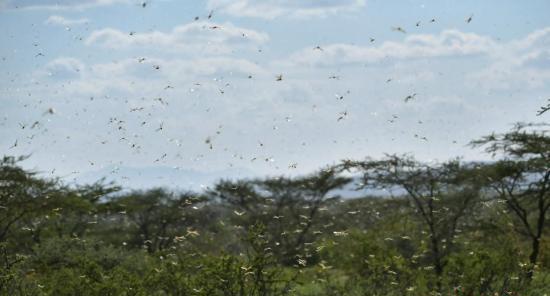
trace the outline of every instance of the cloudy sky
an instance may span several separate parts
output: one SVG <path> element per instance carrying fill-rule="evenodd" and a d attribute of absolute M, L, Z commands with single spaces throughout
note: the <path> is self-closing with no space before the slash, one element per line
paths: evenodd
<path fill-rule="evenodd" d="M 70 180 L 90 180 L 105 175 L 129 186 L 149 180 L 154 184 L 183 187 L 200 184 L 212 176 L 300 175 L 345 158 L 379 157 L 385 153 L 410 153 L 424 160 L 444 160 L 458 155 L 470 160 L 485 157 L 466 146 L 469 140 L 491 132 L 507 131 L 516 121 L 548 121 L 548 117 L 534 115 L 550 96 L 550 1 L 439 1 L 337 0 L 330 1 L 250 0 L 210 0 L 206 1 L 138 0 L 0 0 L 0 151 L 7 155 L 31 155 L 24 166 Z"/>

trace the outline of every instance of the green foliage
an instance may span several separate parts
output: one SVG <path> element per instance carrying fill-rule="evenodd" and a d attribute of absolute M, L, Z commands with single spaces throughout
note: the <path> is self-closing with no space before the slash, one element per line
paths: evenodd
<path fill-rule="evenodd" d="M 442 163 L 422 163 L 409 156 L 388 156 L 380 160 L 348 161 L 308 176 L 294 178 L 284 177 L 251 180 L 221 181 L 205 193 L 178 193 L 159 188 L 144 191 L 120 192 L 118 187 L 100 182 L 91 185 L 70 187 L 21 168 L 18 163 L 26 158 L 4 157 L 0 162 L 0 295 L 213 295 L 217 296 L 320 295 L 550 295 L 550 240 L 547 221 L 550 204 L 549 137 L 540 126 L 518 125 L 509 133 L 491 135 L 475 142 L 501 158 L 489 163 L 466 162 L 458 159 Z M 336 193 L 351 184 L 366 196 L 354 199 L 341 199 Z M 372 189 L 387 193 L 382 196 L 368 196 Z"/>

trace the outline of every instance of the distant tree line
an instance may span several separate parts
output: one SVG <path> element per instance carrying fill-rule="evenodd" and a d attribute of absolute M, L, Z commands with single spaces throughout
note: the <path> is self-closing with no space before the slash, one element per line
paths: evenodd
<path fill-rule="evenodd" d="M 26 158 L 5 156 L 0 162 L 0 295 L 543 295 L 550 294 L 550 232 L 548 223 L 550 204 L 550 138 L 547 124 L 519 124 L 506 133 L 493 134 L 471 142 L 473 149 L 482 149 L 493 156 L 493 161 L 475 162 L 456 159 L 440 163 L 418 161 L 411 155 L 389 155 L 381 159 L 346 160 L 306 176 L 239 180 L 221 180 L 203 192 L 174 192 L 161 188 L 127 192 L 116 185 L 101 181 L 90 185 L 70 186 L 22 168 L 19 163 Z M 338 194 L 345 189 L 364 193 L 360 198 L 343 198 Z"/>

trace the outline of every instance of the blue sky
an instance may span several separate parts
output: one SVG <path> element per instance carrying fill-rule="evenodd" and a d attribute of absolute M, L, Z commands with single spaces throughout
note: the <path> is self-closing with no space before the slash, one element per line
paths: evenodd
<path fill-rule="evenodd" d="M 87 181 L 105 174 L 124 184 L 135 185 L 137 169 L 157 180 L 159 185 L 178 186 L 178 172 L 209 174 L 216 177 L 303 174 L 345 158 L 379 157 L 385 153 L 411 153 L 424 160 L 444 160 L 458 155 L 472 160 L 486 157 L 466 146 L 469 140 L 494 131 L 506 131 L 516 121 L 548 121 L 534 115 L 550 96 L 550 1 L 383 1 L 363 0 L 307 1 L 274 0 L 142 1 L 127 0 L 41 1 L 0 0 L 0 150 L 9 155 L 31 154 L 25 166 L 71 179 Z"/>

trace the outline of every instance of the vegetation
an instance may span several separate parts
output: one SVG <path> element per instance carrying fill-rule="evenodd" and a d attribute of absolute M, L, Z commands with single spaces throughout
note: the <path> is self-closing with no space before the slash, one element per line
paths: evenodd
<path fill-rule="evenodd" d="M 458 159 L 442 163 L 423 163 L 410 156 L 390 155 L 382 159 L 348 160 L 310 175 L 297 178 L 284 177 L 248 180 L 221 180 L 206 192 L 171 192 L 165 189 L 125 192 L 113 184 L 98 183 L 86 186 L 70 187 L 55 179 L 49 179 L 23 169 L 18 163 L 25 158 L 5 157 L 0 162 L 0 295 L 545 295 L 550 294 L 550 243 L 548 222 L 550 207 L 550 138 L 546 125 L 518 124 L 508 133 L 491 135 L 471 142 L 473 147 L 482 147 L 495 158 L 488 162 L 468 162 Z M 340 196 L 347 189 L 364 193 L 364 197 L 351 199 Z"/>

